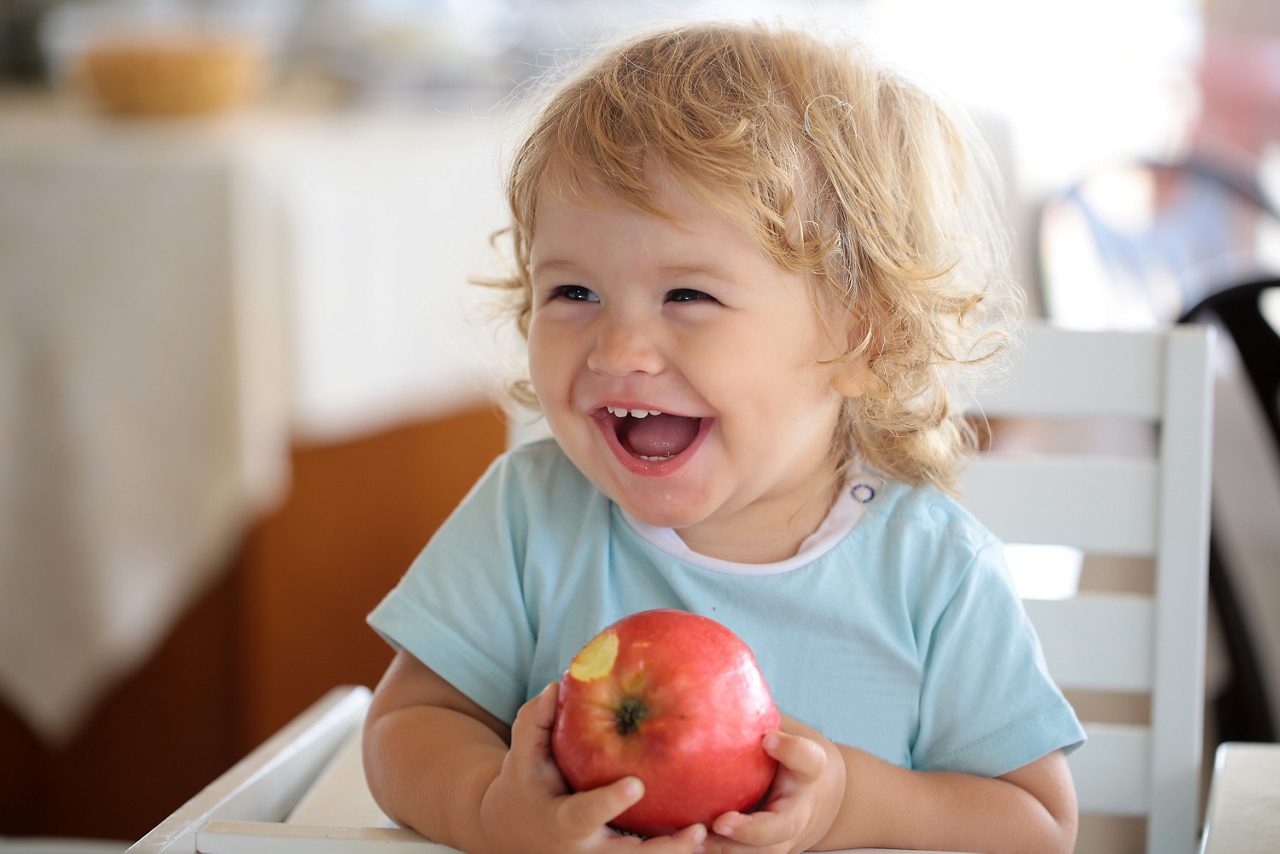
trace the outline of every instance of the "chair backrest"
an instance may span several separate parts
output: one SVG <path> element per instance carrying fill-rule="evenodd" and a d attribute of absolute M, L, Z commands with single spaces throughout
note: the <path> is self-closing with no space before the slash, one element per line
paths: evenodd
<path fill-rule="evenodd" d="M 1202 761 L 1211 404 L 1210 330 L 1189 326 L 1147 331 L 1079 331 L 1031 323 L 1008 382 L 996 392 L 979 398 L 980 411 L 992 421 L 993 449 L 974 462 L 963 481 L 964 501 L 1005 543 L 1073 546 L 1087 555 L 1151 558 L 1154 564 L 1153 593 L 1081 591 L 1069 599 L 1025 601 L 1041 641 L 1049 669 L 1064 691 L 1151 695 L 1149 725 L 1084 722 L 1090 741 L 1070 757 L 1082 813 L 1147 817 L 1147 852 L 1169 854 L 1195 850 L 1200 812 L 1198 793 Z M 1153 454 L 1000 453 L 1001 430 L 1014 429 L 1022 419 L 1115 419 L 1150 424 Z"/>
<path fill-rule="evenodd" d="M 1269 277 L 1231 285 L 1212 293 L 1185 313 L 1180 322 L 1211 323 L 1222 335 L 1216 382 L 1217 396 L 1214 479 L 1216 488 L 1210 546 L 1210 613 L 1216 616 L 1230 669 L 1212 703 L 1218 741 L 1276 742 L 1280 704 L 1280 580 L 1275 572 L 1280 536 L 1274 523 L 1280 516 L 1280 278 Z"/>
<path fill-rule="evenodd" d="M 1242 367 L 1255 393 L 1259 406 L 1276 440 L 1280 445 L 1280 334 L 1274 317 L 1269 317 L 1265 301 L 1272 298 L 1280 305 L 1280 277 L 1268 277 L 1234 285 L 1211 294 L 1186 312 L 1179 322 L 1199 322 L 1216 319 L 1229 336 L 1239 354 Z"/>

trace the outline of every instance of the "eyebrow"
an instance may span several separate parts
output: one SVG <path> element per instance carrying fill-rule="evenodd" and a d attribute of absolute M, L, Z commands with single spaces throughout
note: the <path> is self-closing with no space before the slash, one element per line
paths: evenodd
<path fill-rule="evenodd" d="M 532 267 L 532 274 L 536 276 L 546 269 L 551 268 L 568 271 L 581 272 L 582 268 L 570 260 L 555 258 L 550 258 L 539 262 Z"/>
<path fill-rule="evenodd" d="M 669 275 L 692 275 L 709 277 L 728 284 L 732 284 L 732 280 L 724 271 L 712 265 L 687 264 L 689 265 L 670 265 L 659 268 L 662 273 Z"/>
<path fill-rule="evenodd" d="M 667 276 L 701 276 L 714 279 L 725 284 L 733 284 L 733 279 L 718 267 L 708 264 L 675 264 L 660 266 L 657 271 Z M 535 277 L 550 269 L 576 273 L 586 272 L 582 266 L 572 260 L 559 258 L 550 258 L 541 261 L 534 265 L 531 272 Z"/>

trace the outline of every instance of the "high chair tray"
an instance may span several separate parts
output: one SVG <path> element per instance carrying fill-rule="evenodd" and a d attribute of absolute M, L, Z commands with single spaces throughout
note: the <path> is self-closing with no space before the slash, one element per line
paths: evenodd
<path fill-rule="evenodd" d="M 129 854 L 329 854 L 455 854 L 458 850 L 428 841 L 414 831 L 395 826 L 377 807 L 365 783 L 360 754 L 360 731 L 372 693 L 361 685 L 335 688 L 212 783 L 127 850 Z M 858 849 L 859 854 L 873 854 L 874 849 Z"/>
<path fill-rule="evenodd" d="M 360 730 L 372 694 L 364 686 L 348 686 L 335 688 L 199 793 L 129 849 L 130 854 L 196 854 L 291 854 L 337 852 L 352 854 L 375 849 L 386 854 L 456 854 L 455 849 L 431 843 L 413 831 L 397 827 L 377 808 L 365 785 L 359 750 Z"/>

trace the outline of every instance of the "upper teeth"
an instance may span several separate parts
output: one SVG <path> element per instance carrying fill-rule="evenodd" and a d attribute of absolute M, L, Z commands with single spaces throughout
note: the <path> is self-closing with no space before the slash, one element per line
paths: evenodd
<path fill-rule="evenodd" d="M 620 407 L 606 406 L 606 408 L 609 413 L 618 417 L 624 417 L 628 416 L 636 418 L 643 418 L 652 415 L 659 415 L 662 411 L 647 409 L 628 409 Z"/>

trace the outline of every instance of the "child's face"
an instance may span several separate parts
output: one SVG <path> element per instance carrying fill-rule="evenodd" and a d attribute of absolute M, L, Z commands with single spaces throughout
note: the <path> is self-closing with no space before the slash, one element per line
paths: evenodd
<path fill-rule="evenodd" d="M 740 224 L 670 181 L 663 182 L 655 203 L 676 218 L 670 221 L 643 213 L 600 190 L 582 204 L 569 204 L 544 191 L 539 197 L 532 245 L 533 307 L 529 337 L 531 377 L 551 429 L 566 453 L 596 486 L 634 516 L 650 524 L 673 527 L 692 548 L 704 554 L 752 563 L 787 558 L 825 516 L 830 488 L 830 447 L 842 397 L 833 385 L 838 367 L 819 364 L 845 351 L 819 321 L 806 277 L 775 265 Z"/>

